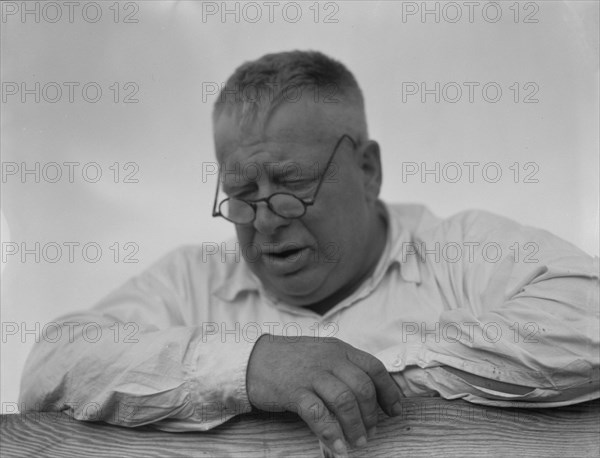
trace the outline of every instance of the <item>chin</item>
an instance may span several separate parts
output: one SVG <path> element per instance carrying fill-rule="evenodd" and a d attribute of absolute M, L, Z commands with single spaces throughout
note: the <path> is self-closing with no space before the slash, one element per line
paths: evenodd
<path fill-rule="evenodd" d="M 317 302 L 327 295 L 320 290 L 325 277 L 323 274 L 319 275 L 315 272 L 311 272 L 303 275 L 302 273 L 269 279 L 263 282 L 267 288 L 271 291 L 281 300 L 291 305 L 298 306 L 308 306 Z"/>

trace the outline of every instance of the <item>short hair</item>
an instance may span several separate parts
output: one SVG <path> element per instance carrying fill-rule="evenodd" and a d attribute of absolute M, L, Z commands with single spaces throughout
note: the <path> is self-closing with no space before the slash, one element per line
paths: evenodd
<path fill-rule="evenodd" d="M 257 60 L 246 62 L 238 67 L 227 81 L 214 105 L 213 122 L 215 122 L 223 112 L 229 114 L 233 113 L 242 131 L 257 125 L 264 126 L 275 109 L 285 101 L 292 102 L 299 99 L 301 94 L 306 90 L 317 91 L 312 92 L 315 102 L 348 104 L 358 111 L 361 122 L 360 130 L 366 135 L 366 121 L 363 94 L 354 76 L 342 63 L 316 51 L 295 51 L 266 54 Z"/>

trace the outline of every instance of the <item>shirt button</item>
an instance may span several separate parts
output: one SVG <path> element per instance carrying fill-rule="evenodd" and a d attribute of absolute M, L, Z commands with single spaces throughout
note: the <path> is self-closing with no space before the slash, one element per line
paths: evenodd
<path fill-rule="evenodd" d="M 401 357 L 399 356 L 397 356 L 395 360 L 392 364 L 395 367 L 401 367 L 403 362 Z"/>

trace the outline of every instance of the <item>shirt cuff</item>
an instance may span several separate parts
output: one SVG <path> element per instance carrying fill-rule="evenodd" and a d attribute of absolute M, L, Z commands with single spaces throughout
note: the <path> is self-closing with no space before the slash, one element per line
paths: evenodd
<path fill-rule="evenodd" d="M 239 414 L 250 412 L 252 408 L 248 398 L 246 386 L 246 373 L 250 356 L 256 342 L 256 339 L 222 339 L 217 345 L 200 342 L 196 344 L 195 354 L 189 369 L 191 378 L 189 382 L 190 400 L 193 412 L 184 418 L 173 418 L 158 422 L 152 425 L 158 429 L 171 432 L 205 431 L 221 424 Z"/>
<path fill-rule="evenodd" d="M 391 373 L 400 372 L 411 366 L 419 366 L 423 367 L 426 363 L 423 357 L 425 351 L 423 344 L 419 343 L 408 343 L 404 345 L 398 345 L 387 348 L 375 355 L 384 365 L 387 371 Z"/>

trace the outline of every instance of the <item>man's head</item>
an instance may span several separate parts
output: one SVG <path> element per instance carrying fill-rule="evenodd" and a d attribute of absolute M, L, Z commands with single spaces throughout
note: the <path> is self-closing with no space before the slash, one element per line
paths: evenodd
<path fill-rule="evenodd" d="M 362 93 L 353 76 L 343 65 L 319 53 L 295 51 L 268 55 L 239 67 L 229 79 L 216 102 L 213 117 L 217 157 L 221 163 L 222 188 L 228 196 L 250 201 L 266 198 L 275 193 L 290 193 L 310 203 L 322 178 L 322 183 L 313 205 L 307 206 L 305 214 L 299 218 L 287 218 L 274 213 L 265 202 L 255 203 L 256 218 L 248 224 L 236 224 L 236 230 L 244 258 L 266 288 L 280 299 L 293 305 L 310 306 L 327 303 L 325 310 L 349 294 L 375 266 L 385 242 L 385 227 L 376 204 L 381 182 L 381 169 L 378 144 L 368 139 Z M 326 165 L 340 139 L 328 171 Z"/>

